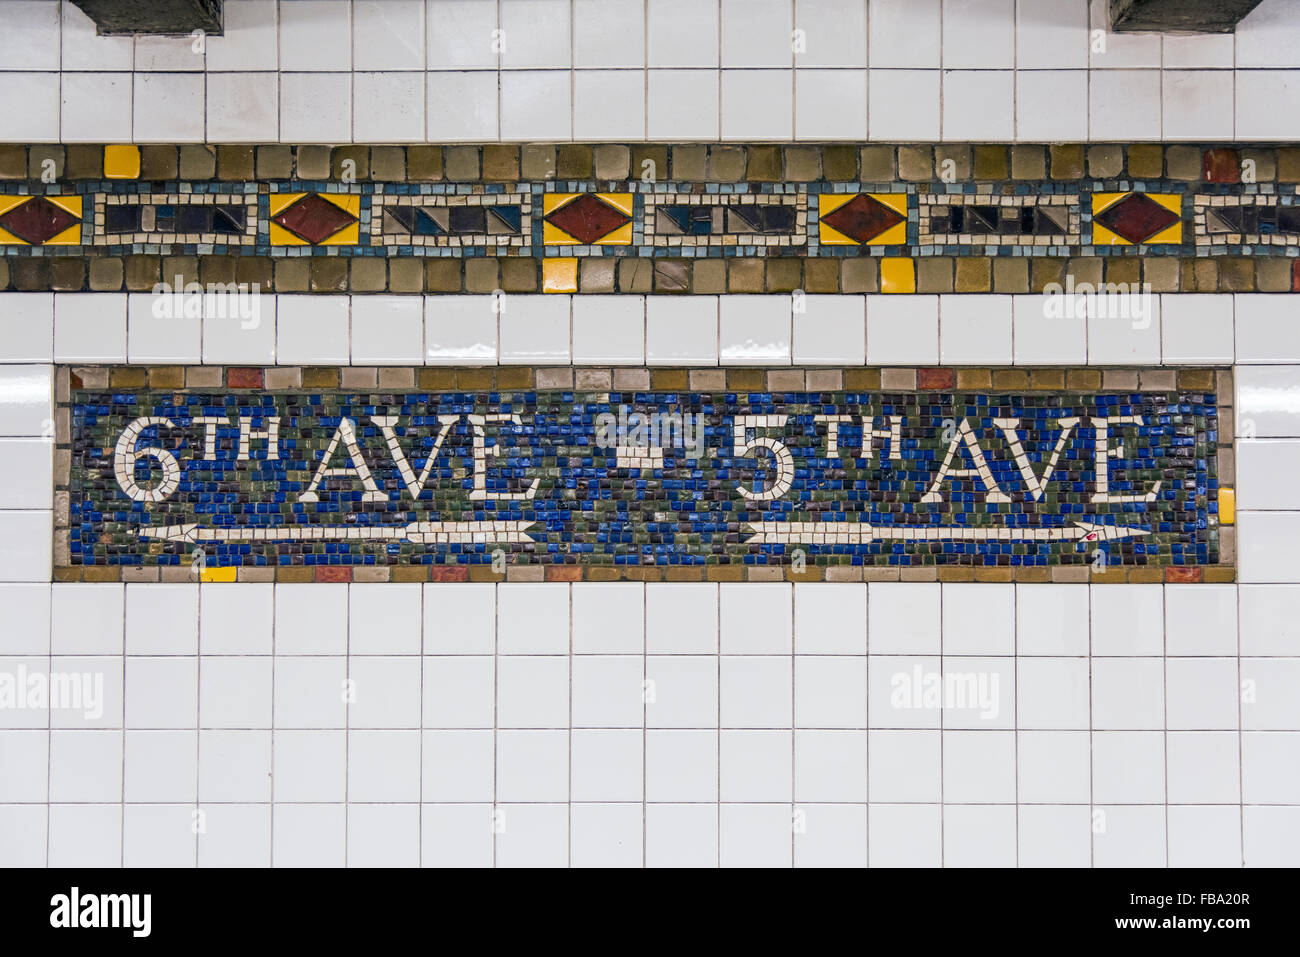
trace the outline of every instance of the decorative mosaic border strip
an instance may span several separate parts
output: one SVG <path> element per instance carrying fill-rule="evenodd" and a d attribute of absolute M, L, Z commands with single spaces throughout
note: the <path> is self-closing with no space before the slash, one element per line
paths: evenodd
<path fill-rule="evenodd" d="M 54 579 L 91 581 L 844 580 L 1221 582 L 1235 580 L 1234 448 L 1216 423 L 1233 412 L 1216 398 L 1233 395 L 1230 370 L 1028 369 L 678 369 L 63 367 L 57 368 Z M 619 413 L 700 414 L 700 443 L 634 440 Z"/>
<path fill-rule="evenodd" d="M 1032 292 L 1057 282 L 1150 283 L 1153 291 L 1300 291 L 1300 147 L 1159 145 L 969 146 L 497 145 L 340 147 L 240 146 L 0 146 L 0 289 L 141 290 L 160 282 L 254 282 L 267 291 L 436 292 L 845 292 Z"/>

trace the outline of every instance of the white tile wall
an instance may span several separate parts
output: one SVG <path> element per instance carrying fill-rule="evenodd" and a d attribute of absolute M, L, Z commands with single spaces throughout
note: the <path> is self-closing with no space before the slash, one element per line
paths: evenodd
<path fill-rule="evenodd" d="M 226 36 L 208 38 L 199 50 L 186 39 L 97 37 L 90 19 L 67 0 L 12 0 L 0 6 L 0 68 L 10 89 L 23 91 L 0 105 L 8 136 L 19 141 L 374 142 L 559 139 L 847 139 L 975 141 L 1198 140 L 1289 140 L 1289 121 L 1300 94 L 1300 14 L 1289 0 L 1265 0 L 1228 38 L 1103 34 L 1105 0 L 598 0 L 227 0 Z"/>

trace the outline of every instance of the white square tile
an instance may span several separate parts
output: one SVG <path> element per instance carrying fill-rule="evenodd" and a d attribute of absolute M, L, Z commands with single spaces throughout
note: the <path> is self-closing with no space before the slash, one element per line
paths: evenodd
<path fill-rule="evenodd" d="M 62 293 L 54 296 L 54 350 L 56 362 L 126 362 L 127 295 L 118 293 Z"/>
<path fill-rule="evenodd" d="M 53 384 L 52 367 L 45 365 L 0 365 L 0 436 L 43 436 L 48 434 L 53 420 Z"/>
<path fill-rule="evenodd" d="M 1113 70 L 1096 70 L 1090 74 L 1090 138 L 1099 141 L 1127 140 L 1140 141 L 1159 140 L 1161 133 L 1161 96 L 1160 73 L 1150 70 L 1117 69 Z M 1117 38 L 1112 34 L 1107 36 L 1107 43 L 1114 42 Z"/>
<path fill-rule="evenodd" d="M 578 68 L 624 68 L 644 66 L 645 34 L 646 21 L 645 0 L 573 0 L 573 65 Z"/>
<path fill-rule="evenodd" d="M 725 140 L 789 140 L 793 132 L 793 88 L 791 72 L 787 69 L 723 69 L 721 73 L 721 138 Z"/>
<path fill-rule="evenodd" d="M 202 326 L 203 362 L 217 364 L 273 365 L 275 361 L 276 326 L 275 315 L 276 296 L 255 293 L 251 295 L 227 294 L 209 294 L 204 296 Z"/>
<path fill-rule="evenodd" d="M 1241 722 L 1244 728 L 1275 731 L 1292 731 L 1300 728 L 1300 702 L 1288 691 L 1300 678 L 1300 658 L 1289 657 L 1278 659 L 1245 658 L 1241 660 L 1242 696 Z"/>
<path fill-rule="evenodd" d="M 350 728 L 383 729 L 416 727 L 420 724 L 421 704 L 421 663 L 419 657 L 400 655 L 359 655 L 355 653 L 349 656 L 349 677 L 356 691 L 356 701 L 349 706 L 349 724 Z"/>
<path fill-rule="evenodd" d="M 940 728 L 942 715 L 942 701 L 926 697 L 925 687 L 943 679 L 939 656 L 901 655 L 880 655 L 873 652 L 868 661 L 869 690 L 868 694 L 870 727 L 875 728 Z"/>
<path fill-rule="evenodd" d="M 7 4 L 4 13 L 4 37 L 0 41 L 0 70 L 58 70 L 60 66 L 60 5 L 46 0 L 19 0 Z"/>
<path fill-rule="evenodd" d="M 278 295 L 277 300 L 277 360 L 286 365 L 345 364 L 349 361 L 350 298 L 345 296 Z"/>
<path fill-rule="evenodd" d="M 1165 585 L 1166 654 L 1179 656 L 1202 655 L 1235 655 L 1237 651 L 1237 588 L 1232 585 L 1204 584 L 1197 586 L 1182 584 Z"/>
<path fill-rule="evenodd" d="M 712 583 L 647 583 L 646 588 L 646 649 L 649 654 L 717 654 L 719 647 L 719 585 Z"/>
<path fill-rule="evenodd" d="M 646 799 L 651 802 L 672 801 L 716 802 L 718 793 L 718 762 L 719 748 L 717 731 L 681 730 L 652 730 L 646 732 Z"/>
<path fill-rule="evenodd" d="M 124 784 L 124 798 L 127 803 L 158 802 L 194 803 L 197 799 L 198 751 L 197 730 L 177 731 L 129 731 L 125 733 Z"/>
<path fill-rule="evenodd" d="M 874 67 L 939 67 L 941 52 L 941 0 L 870 0 L 868 19 L 870 34 L 869 63 Z"/>
<path fill-rule="evenodd" d="M 496 0 L 428 0 L 426 20 L 427 30 L 426 52 L 428 69 L 464 68 L 495 69 L 498 64 L 499 35 Z"/>
<path fill-rule="evenodd" d="M 574 654 L 616 654 L 641 655 L 645 652 L 645 585 L 634 582 L 579 582 L 572 585 L 573 637 Z"/>
<path fill-rule="evenodd" d="M 321 143 L 350 142 L 352 138 L 352 75 L 344 73 L 280 73 L 280 137 L 282 142 L 297 144 L 302 143 Z"/>
<path fill-rule="evenodd" d="M 419 859 L 419 805 L 415 803 L 399 804 L 354 804 L 349 806 L 347 827 L 348 867 L 416 867 Z"/>
<path fill-rule="evenodd" d="M 424 74 L 410 72 L 353 73 L 353 138 L 358 142 L 423 142 L 425 138 L 425 119 Z"/>
<path fill-rule="evenodd" d="M 1164 711 L 1163 660 L 1158 658 L 1094 658 L 1092 664 L 1092 719 L 1094 728 L 1125 730 L 1159 728 L 1164 727 Z"/>
<path fill-rule="evenodd" d="M 1167 809 L 1168 845 L 1168 862 L 1170 867 L 1242 867 L 1241 826 L 1241 808 L 1237 806 L 1171 806 Z"/>
<path fill-rule="evenodd" d="M 1189 363 L 1232 363 L 1234 354 L 1234 312 L 1233 297 L 1226 295 L 1204 294 L 1167 294 L 1161 296 L 1161 327 L 1163 361 L 1168 364 Z"/>
<path fill-rule="evenodd" d="M 652 69 L 647 76 L 647 135 L 652 140 L 714 140 L 720 137 L 720 80 L 718 71 Z"/>
<path fill-rule="evenodd" d="M 1088 67 L 1089 34 L 1088 27 L 1088 10 L 1084 4 L 1061 4 L 1054 0 L 1018 0 L 1016 7 L 1016 67 L 1020 70 L 1055 69 L 1083 69 Z"/>
<path fill-rule="evenodd" d="M 1091 732 L 1086 730 L 1060 730 L 1054 731 L 1022 730 L 1017 733 L 1018 787 L 1019 800 L 1026 804 L 1054 803 L 1087 804 L 1091 799 Z"/>
<path fill-rule="evenodd" d="M 278 118 L 279 104 L 278 75 L 267 72 L 251 73 L 214 73 L 207 76 L 207 114 L 206 141 L 212 143 L 278 142 L 279 138 Z"/>
<path fill-rule="evenodd" d="M 1300 598 L 1300 587 L 1292 585 L 1238 585 L 1240 637 L 1240 649 L 1242 655 L 1293 655 L 1300 646 L 1300 621 L 1289 611 Z"/>
<path fill-rule="evenodd" d="M 1016 799 L 1016 737 L 1014 731 L 944 731 L 943 736 L 943 750 L 944 802 L 954 804 L 1014 804 Z"/>
<path fill-rule="evenodd" d="M 84 70 L 129 71 L 133 69 L 134 36 L 98 36 L 95 22 L 70 0 L 63 0 L 61 6 L 62 62 L 66 64 L 80 64 Z M 226 23 L 228 33 L 231 17 L 227 14 Z M 58 69 L 58 63 L 49 68 Z M 209 38 L 209 44 L 216 38 Z"/>
<path fill-rule="evenodd" d="M 347 71 L 352 69 L 351 48 L 352 9 L 350 3 L 338 3 L 331 0 L 295 0 L 295 2 L 280 4 L 280 68 L 287 70 L 322 71 Z"/>
<path fill-rule="evenodd" d="M 1285 0 L 1265 0 L 1240 21 L 1235 32 L 1237 64 L 1243 67 L 1287 67 L 1300 66 L 1300 25 L 1295 21 L 1294 8 Z"/>
<path fill-rule="evenodd" d="M 1171 729 L 1192 730 L 1232 730 L 1238 728 L 1238 662 L 1236 658 L 1171 658 L 1166 661 L 1166 726 Z"/>
<path fill-rule="evenodd" d="M 794 13 L 794 27 L 802 32 L 805 48 L 795 50 L 795 65 L 802 67 L 816 67 L 863 68 L 867 66 L 867 0 L 795 0 Z"/>
<path fill-rule="evenodd" d="M 348 731 L 347 778 L 347 797 L 350 802 L 402 802 L 419 800 L 421 779 L 420 768 L 421 755 L 420 732 L 416 730 L 354 730 Z"/>
<path fill-rule="evenodd" d="M 795 666 L 795 723 L 797 727 L 814 728 L 867 728 L 867 694 L 868 680 L 866 656 L 818 656 L 797 656 Z"/>
<path fill-rule="evenodd" d="M 1091 587 L 1091 654 L 1107 656 L 1158 655 L 1164 653 L 1163 587 L 1155 584 L 1110 584 Z"/>
<path fill-rule="evenodd" d="M 500 341 L 500 364 L 505 365 L 566 365 L 570 363 L 571 337 L 570 321 L 572 296 L 564 295 L 511 296 L 499 317 Z"/>
<path fill-rule="evenodd" d="M 1237 803 L 1241 800 L 1239 734 L 1230 731 L 1170 732 L 1166 736 L 1167 787 L 1170 804 L 1197 803 Z"/>
<path fill-rule="evenodd" d="M 0 103 L 0 123 L 4 124 L 8 136 L 27 142 L 58 142 L 60 138 L 59 118 L 60 112 L 60 74 L 56 72 L 5 73 L 8 86 L 6 97 Z"/>
<path fill-rule="evenodd" d="M 799 140 L 865 140 L 867 136 L 867 70 L 823 69 L 802 68 L 795 72 L 794 139 Z"/>
<path fill-rule="evenodd" d="M 274 721 L 277 729 L 343 728 L 346 724 L 346 703 L 343 699 L 344 684 L 347 679 L 347 659 L 340 655 L 324 657 L 281 657 L 277 659 L 274 677 Z"/>
<path fill-rule="evenodd" d="M 645 719 L 648 728 L 704 728 L 717 727 L 719 720 L 719 661 L 716 657 L 699 655 L 650 655 L 646 660 L 647 684 Z"/>
<path fill-rule="evenodd" d="M 863 730 L 798 730 L 795 734 L 795 801 L 801 805 L 813 802 L 848 802 L 866 804 L 868 792 L 868 733 Z"/>
<path fill-rule="evenodd" d="M 1011 69 L 1016 66 L 1014 42 L 1017 32 L 1014 0 L 944 0 L 942 21 L 943 66 L 961 69 Z"/>
<path fill-rule="evenodd" d="M 205 655 L 200 675 L 200 725 L 206 728 L 223 728 L 270 729 L 272 721 L 272 662 L 269 657 L 255 656 L 221 657 Z"/>
<path fill-rule="evenodd" d="M 667 297 L 647 296 L 646 301 L 646 357 L 648 365 L 716 365 L 719 354 L 718 324 L 719 296 Z"/>
<path fill-rule="evenodd" d="M 647 44 L 650 67 L 717 67 L 719 63 L 719 4 L 699 4 L 692 0 L 646 0 L 648 31 Z"/>
<path fill-rule="evenodd" d="M 127 657 L 125 667 L 125 726 L 129 728 L 152 729 L 175 729 L 194 728 L 198 715 L 198 676 L 197 659 L 193 657 Z"/>
<path fill-rule="evenodd" d="M 497 733 L 496 761 L 497 773 L 497 794 L 500 801 L 523 801 L 534 802 L 567 800 L 569 784 L 569 730 L 502 730 Z"/>
<path fill-rule="evenodd" d="M 907 295 L 898 297 L 874 296 L 867 301 L 867 362 L 872 365 L 936 365 L 939 358 L 939 297 L 927 295 Z"/>
<path fill-rule="evenodd" d="M 1016 724 L 1022 728 L 1049 730 L 1083 729 L 1089 727 L 1089 696 L 1088 663 L 1085 658 L 1045 657 L 1019 659 L 1017 667 L 1017 705 Z"/>
<path fill-rule="evenodd" d="M 725 802 L 790 802 L 792 798 L 792 732 L 788 730 L 724 730 L 719 733 L 719 777 L 720 799 Z"/>
<path fill-rule="evenodd" d="M 67 867 L 120 867 L 122 863 L 122 804 L 61 804 L 50 806 L 48 820 L 48 859 L 50 866 Z"/>
<path fill-rule="evenodd" d="M 201 321 L 198 314 L 174 308 L 175 297 L 133 292 L 128 296 L 127 319 L 127 357 L 129 362 L 137 364 L 159 363 L 198 364 L 201 358 Z"/>
<path fill-rule="evenodd" d="M 975 584 L 950 583 L 942 585 L 943 635 L 943 654 L 978 655 L 1010 655 L 1015 653 L 1016 626 L 1015 621 L 1016 589 L 1012 584 L 981 583 Z"/>
<path fill-rule="evenodd" d="M 6 471 L 0 477 L 0 493 L 6 509 L 53 509 L 53 493 L 54 475 L 53 460 L 54 444 L 43 438 L 0 438 L 0 461 L 5 461 Z"/>
<path fill-rule="evenodd" d="M 435 587 L 424 587 L 424 618 L 423 637 L 425 654 L 493 654 L 496 647 L 496 585 L 488 583 L 438 583 Z"/>
<path fill-rule="evenodd" d="M 643 809 L 639 804 L 603 804 L 572 805 L 570 814 L 571 840 L 570 862 L 572 867 L 614 867 L 637 868 L 642 866 L 644 820 Z"/>
<path fill-rule="evenodd" d="M 274 733 L 274 796 L 277 801 L 343 801 L 347 792 L 348 741 L 346 733 L 340 730 L 281 730 Z"/>
<path fill-rule="evenodd" d="M 357 365 L 409 365 L 421 363 L 423 350 L 423 297 L 387 295 L 383 296 L 355 296 L 351 301 L 353 331 L 351 353 L 352 362 Z"/>
<path fill-rule="evenodd" d="M 1152 33 L 1124 34 L 1111 31 L 1107 0 L 1090 0 L 1090 26 L 1093 32 L 1089 42 L 1090 65 L 1093 70 L 1100 70 L 1122 68 L 1152 68 L 1161 66 L 1161 35 Z"/>
<path fill-rule="evenodd" d="M 497 357 L 498 310 L 502 307 L 510 308 L 511 298 L 471 296 L 430 296 L 425 298 L 425 362 L 430 365 L 470 365 L 495 364 Z"/>
<path fill-rule="evenodd" d="M 548 583 L 505 583 L 497 586 L 497 605 L 498 651 L 500 655 L 523 654 L 567 654 L 570 649 L 570 624 L 569 589 Z"/>
<path fill-rule="evenodd" d="M 455 805 L 421 805 L 421 856 L 423 866 L 492 867 L 494 848 L 493 826 L 501 820 L 491 804 L 459 804 Z"/>
<path fill-rule="evenodd" d="M 683 804 L 649 805 L 646 809 L 646 867 L 701 868 L 718 866 L 719 812 L 717 807 Z"/>
<path fill-rule="evenodd" d="M 643 794 L 643 734 L 640 729 L 628 730 L 587 729 L 573 731 L 572 749 L 573 801 L 636 801 L 639 818 L 640 804 Z"/>
<path fill-rule="evenodd" d="M 51 588 L 48 584 L 25 583 L 0 583 L 0 601 L 7 610 L 7 632 L 0 636 L 0 655 L 28 655 L 39 656 L 48 655 L 51 650 Z"/>
<path fill-rule="evenodd" d="M 1013 139 L 1015 111 L 1014 73 L 1009 70 L 944 70 L 943 75 L 943 113 L 942 138 L 946 141 L 1006 141 Z"/>
<path fill-rule="evenodd" d="M 342 804 L 277 804 L 274 809 L 274 824 L 272 834 L 272 858 L 276 867 L 313 867 L 317 868 L 342 867 L 346 860 L 346 806 Z"/>
<path fill-rule="evenodd" d="M 270 654 L 272 650 L 272 630 L 274 614 L 274 585 L 270 583 L 240 583 L 240 588 L 223 588 L 221 583 L 206 583 L 199 586 L 202 612 L 200 619 L 200 649 L 203 654 Z"/>
<path fill-rule="evenodd" d="M 125 598 L 123 585 L 115 583 L 54 583 L 51 593 L 51 647 L 55 655 L 81 655 L 122 654 L 124 647 Z"/>
<path fill-rule="evenodd" d="M 868 72 L 868 96 L 869 139 L 888 142 L 937 141 L 941 138 L 940 105 L 940 72 L 936 70 L 873 69 Z"/>
<path fill-rule="evenodd" d="M 54 294 L 46 293 L 0 293 L 0 362 L 7 363 L 34 362 L 51 362 L 54 354 Z M 70 298 L 84 298 L 87 294 L 82 293 Z"/>
<path fill-rule="evenodd" d="M 384 70 L 423 70 L 425 66 L 424 48 L 426 0 L 353 0 L 352 25 L 353 69 L 359 71 Z"/>
<path fill-rule="evenodd" d="M 1093 734 L 1093 797 L 1098 802 L 1163 803 L 1165 792 L 1164 755 L 1164 734 L 1156 731 L 1099 731 Z"/>
<path fill-rule="evenodd" d="M 792 649 L 792 607 L 793 593 L 789 584 L 773 582 L 760 583 L 723 583 L 720 588 L 720 619 L 721 651 L 725 654 L 790 654 Z"/>
<path fill-rule="evenodd" d="M 788 868 L 792 866 L 791 822 L 787 807 L 773 804 L 723 804 L 719 810 L 719 847 L 721 867 L 752 868 Z"/>
<path fill-rule="evenodd" d="M 1241 735 L 1242 751 L 1242 799 L 1246 803 L 1295 804 L 1300 798 L 1300 741 L 1300 734 L 1293 732 L 1248 732 Z"/>
<path fill-rule="evenodd" d="M 570 19 L 571 5 L 569 0 L 501 0 L 499 7 L 501 28 L 505 39 L 501 62 L 502 69 L 545 68 L 569 68 L 572 63 L 570 40 L 571 34 Z"/>
<path fill-rule="evenodd" d="M 198 651 L 199 585 L 186 583 L 133 583 L 126 586 L 126 653 L 154 655 L 195 655 Z"/>
<path fill-rule="evenodd" d="M 1237 419 L 1235 427 L 1237 436 L 1249 438 L 1279 437 L 1288 438 L 1300 437 L 1300 366 L 1273 367 L 1250 365 L 1239 365 L 1235 369 Z"/>
<path fill-rule="evenodd" d="M 869 859 L 871 867 L 938 867 L 942 865 L 944 848 L 943 809 L 939 804 L 873 804 L 869 807 Z"/>
<path fill-rule="evenodd" d="M 0 853 L 13 867 L 42 867 L 46 866 L 47 835 L 49 831 L 47 823 L 49 809 L 46 805 L 22 804 L 0 804 Z M 113 811 L 121 810 L 115 807 Z"/>
<path fill-rule="evenodd" d="M 1023 867 L 1088 867 L 1091 863 L 1092 850 L 1090 809 L 1085 806 L 1026 806 L 1018 809 L 1017 820 L 1019 839 L 1018 864 Z"/>
<path fill-rule="evenodd" d="M 124 727 L 124 709 L 123 658 L 119 656 L 66 657 L 54 659 L 53 673 L 79 675 L 84 687 L 89 680 L 91 691 L 84 699 L 85 704 L 72 700 L 71 707 L 51 709 L 50 725 L 55 728 L 86 729 L 111 729 Z M 196 714 L 191 707 L 189 720 L 192 726 Z M 167 689 L 158 696 L 166 697 L 173 689 Z M 37 669 L 29 661 L 28 666 L 29 673 Z"/>
<path fill-rule="evenodd" d="M 347 652 L 347 586 L 342 584 L 277 584 L 275 595 L 275 654 L 280 655 L 306 654 L 315 655 L 339 655 Z"/>
<path fill-rule="evenodd" d="M 496 72 L 481 71 L 477 72 L 431 72 L 427 74 L 428 87 L 427 124 L 429 142 L 495 141 L 499 136 L 498 81 Z"/>
<path fill-rule="evenodd" d="M 720 360 L 723 365 L 733 366 L 786 364 L 790 362 L 792 319 L 791 300 L 784 296 L 728 295 L 720 297 L 719 335 L 720 341 Z"/>
<path fill-rule="evenodd" d="M 645 298 L 637 296 L 596 296 L 574 296 L 573 303 L 573 360 L 575 365 L 639 365 L 644 363 L 645 345 Z"/>
<path fill-rule="evenodd" d="M 1237 70 L 1236 75 L 1236 116 L 1235 139 L 1240 140 L 1268 140 L 1287 135 L 1287 128 L 1281 118 L 1292 115 L 1300 108 L 1300 70 Z"/>
<path fill-rule="evenodd" d="M 272 732 L 263 730 L 200 730 L 199 735 L 199 800 L 206 802 L 246 801 L 263 803 L 271 800 Z"/>
<path fill-rule="evenodd" d="M 1164 68 L 1191 68 L 1195 69 L 1216 68 L 1231 69 L 1234 65 L 1235 36 L 1231 35 L 1215 34 L 1168 34 L 1162 37 L 1162 55 Z"/>
<path fill-rule="evenodd" d="M 938 654 L 941 646 L 941 586 L 936 583 L 903 583 L 873 582 L 869 584 L 868 614 L 869 618 L 868 647 L 870 654 Z"/>
<path fill-rule="evenodd" d="M 571 659 L 571 697 L 569 709 L 569 723 L 574 727 L 605 728 L 640 728 L 644 725 L 643 660 L 636 655 L 585 655 Z"/>
<path fill-rule="evenodd" d="M 1300 859 L 1300 807 L 1243 807 L 1243 829 L 1244 857 L 1247 865 L 1252 867 L 1271 866 L 1277 867 L 1294 866 Z"/>
<path fill-rule="evenodd" d="M 7 511 L 0 514 L 0 581 L 19 582 L 47 582 L 51 579 L 52 558 L 51 539 L 53 532 L 52 513 L 47 511 Z"/>
<path fill-rule="evenodd" d="M 572 139 L 571 91 L 570 72 L 562 70 L 520 70 L 500 73 L 500 137 L 506 141 L 550 140 L 565 141 Z"/>
<path fill-rule="evenodd" d="M 784 0 L 720 0 L 721 34 L 721 67 L 790 67 L 792 63 L 791 23 L 792 5 Z"/>
<path fill-rule="evenodd" d="M 796 653 L 804 655 L 818 654 L 865 655 L 867 650 L 867 586 L 849 583 L 811 582 L 794 584 L 794 644 Z"/>
<path fill-rule="evenodd" d="M 167 36 L 139 34 L 135 37 L 134 53 L 134 68 L 136 72 L 203 72 L 206 62 L 206 42 L 198 44 L 189 36 Z"/>
<path fill-rule="evenodd" d="M 69 73 L 60 75 L 61 87 L 60 138 L 67 143 L 84 142 L 130 142 L 132 127 L 132 75 L 128 73 Z"/>
<path fill-rule="evenodd" d="M 726 728 L 757 728 L 790 727 L 792 712 L 792 665 L 790 656 L 724 655 L 719 664 L 720 686 L 719 694 L 721 727 Z"/>
<path fill-rule="evenodd" d="M 1013 867 L 1016 862 L 1017 808 L 1009 805 L 954 805 L 943 808 L 944 867 Z"/>
<path fill-rule="evenodd" d="M 573 138 L 580 141 L 636 141 L 644 138 L 646 98 L 645 74 L 640 70 L 583 70 L 575 72 L 573 80 Z"/>
<path fill-rule="evenodd" d="M 1156 365 L 1160 363 L 1161 328 L 1160 297 L 1139 293 L 1122 293 L 1113 295 L 1108 293 L 1092 298 L 1088 313 L 1088 363 L 1092 365 Z"/>
<path fill-rule="evenodd" d="M 1234 130 L 1234 112 L 1233 93 L 1228 73 L 1202 70 L 1165 70 L 1162 75 L 1162 107 L 1163 139 L 1168 140 L 1197 140 L 1202 141 L 1231 140 Z"/>
<path fill-rule="evenodd" d="M 421 651 L 422 603 L 422 588 L 416 583 L 353 583 L 349 589 L 349 642 L 353 654 L 385 654 L 418 655 Z"/>
<path fill-rule="evenodd" d="M 1082 656 L 1089 654 L 1089 587 L 1081 584 L 1040 584 L 1016 585 L 1017 655 L 1031 655 Z"/>
<path fill-rule="evenodd" d="M 1012 363 L 1012 296 L 943 295 L 939 297 L 940 327 L 940 362 L 944 364 L 965 365 L 1002 365 Z"/>
<path fill-rule="evenodd" d="M 1016 75 L 1016 115 L 1015 140 L 1022 142 L 1084 141 L 1088 139 L 1088 71 L 1080 69 L 1072 70 L 1020 70 Z"/>
<path fill-rule="evenodd" d="M 206 66 L 209 71 L 229 71 L 274 70 L 278 68 L 278 36 L 277 3 L 273 0 L 231 0 L 223 8 L 223 35 L 206 37 Z M 67 30 L 65 15 L 65 35 Z"/>
<path fill-rule="evenodd" d="M 43 729 L 26 729 L 22 730 L 8 730 L 0 733 L 0 757 L 6 768 L 6 778 L 0 782 L 0 800 L 6 803 L 17 802 L 45 802 L 48 797 L 50 741 L 50 732 Z"/>
<path fill-rule="evenodd" d="M 158 73 L 141 73 L 136 76 L 133 99 L 133 141 L 139 143 L 166 142 L 202 142 L 204 138 L 204 111 L 205 81 L 202 74 Z"/>
<path fill-rule="evenodd" d="M 1058 365 L 1084 363 L 1087 357 L 1086 315 L 1079 298 L 1065 295 L 1062 290 L 1054 290 L 1054 294 L 1012 296 L 1014 355 L 1014 364 L 1035 365 Z"/>
<path fill-rule="evenodd" d="M 1266 512 L 1245 512 L 1238 515 L 1238 567 L 1239 581 L 1247 583 L 1284 583 L 1300 581 L 1300 558 L 1293 547 L 1296 535 L 1300 533 L 1300 513 Z"/>
<path fill-rule="evenodd" d="M 1234 296 L 1235 312 L 1236 360 L 1241 363 L 1264 364 L 1276 364 L 1300 361 L 1300 337 L 1284 296 L 1256 294 Z"/>
<path fill-rule="evenodd" d="M 122 800 L 123 760 L 123 737 L 121 732 L 98 730 L 56 730 L 49 734 L 49 776 L 50 800 L 73 802 L 117 801 Z"/>
<path fill-rule="evenodd" d="M 494 732 L 490 730 L 474 731 L 439 731 L 425 732 L 423 736 L 423 753 L 424 799 L 429 801 L 492 800 L 494 771 L 493 740 Z"/>
<path fill-rule="evenodd" d="M 438 728 L 489 728 L 495 725 L 495 687 L 496 673 L 493 661 L 489 656 L 438 655 L 424 660 L 422 684 L 424 700 L 422 722 L 425 727 Z"/>
<path fill-rule="evenodd" d="M 793 316 L 793 362 L 802 365 L 818 365 L 857 366 L 865 362 L 865 318 L 863 297 L 844 295 L 807 295 L 800 300 L 802 308 L 796 307 Z"/>

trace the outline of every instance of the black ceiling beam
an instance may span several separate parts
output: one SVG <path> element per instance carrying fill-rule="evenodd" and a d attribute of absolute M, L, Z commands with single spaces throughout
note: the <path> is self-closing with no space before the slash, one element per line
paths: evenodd
<path fill-rule="evenodd" d="M 1233 33 L 1238 22 L 1253 10 L 1262 0 L 1109 0 L 1111 28 L 1112 32 L 1223 33 Z"/>
<path fill-rule="evenodd" d="M 220 35 L 222 31 L 223 0 L 71 0 L 95 22 L 99 35 L 126 34 L 154 34 L 173 35 L 190 34 L 197 30 L 212 35 Z"/>

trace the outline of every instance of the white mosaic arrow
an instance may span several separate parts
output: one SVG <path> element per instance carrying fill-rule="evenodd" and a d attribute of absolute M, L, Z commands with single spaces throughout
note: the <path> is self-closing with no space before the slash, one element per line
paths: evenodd
<path fill-rule="evenodd" d="M 210 543 L 293 541 L 407 541 L 419 544 L 456 544 L 527 543 L 535 541 L 526 531 L 534 522 L 501 521 L 497 522 L 413 522 L 403 526 L 365 526 L 331 525 L 252 528 L 206 528 L 193 523 L 137 529 L 138 537 L 196 544 Z"/>
<path fill-rule="evenodd" d="M 1151 533 L 1146 529 L 1130 526 L 1108 526 L 1079 521 L 1065 527 L 1037 528 L 931 526 L 891 526 L 878 528 L 866 523 L 848 522 L 760 522 L 747 525 L 755 533 L 744 544 L 797 544 L 822 545 L 863 544 L 874 541 L 1030 541 L 1075 540 L 1094 542 L 1145 536 Z"/>

